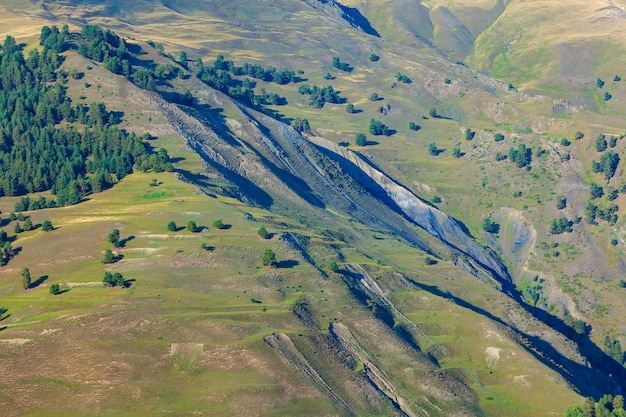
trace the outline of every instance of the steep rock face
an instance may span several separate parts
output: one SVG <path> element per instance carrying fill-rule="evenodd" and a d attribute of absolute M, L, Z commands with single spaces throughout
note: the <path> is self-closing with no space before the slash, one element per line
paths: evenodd
<path fill-rule="evenodd" d="M 365 16 L 355 7 L 346 6 L 335 0 L 303 0 L 308 4 L 315 8 L 322 8 L 327 13 L 341 18 L 347 22 L 352 26 L 372 36 L 380 37 L 380 35 Z"/>
<path fill-rule="evenodd" d="M 329 151 L 353 165 L 354 169 L 351 173 L 356 177 L 366 175 L 385 191 L 388 196 L 407 217 L 417 225 L 444 242 L 473 258 L 482 266 L 492 272 L 497 280 L 510 282 L 510 276 L 505 266 L 492 251 L 479 245 L 469 234 L 463 224 L 434 207 L 426 203 L 407 189 L 395 182 L 381 171 L 372 166 L 354 152 L 342 148 L 328 141 L 318 137 L 311 136 L 307 138 L 313 143 Z"/>

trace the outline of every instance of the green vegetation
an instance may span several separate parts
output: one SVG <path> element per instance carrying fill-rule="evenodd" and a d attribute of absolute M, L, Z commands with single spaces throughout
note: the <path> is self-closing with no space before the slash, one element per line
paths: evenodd
<path fill-rule="evenodd" d="M 333 57 L 332 62 L 333 67 L 345 72 L 352 72 L 353 68 L 347 63 L 341 61 L 339 57 Z"/>
<path fill-rule="evenodd" d="M 369 125 L 369 130 L 370 134 L 378 136 L 381 135 L 388 135 L 390 132 L 389 128 L 379 120 L 372 118 Z"/>
<path fill-rule="evenodd" d="M 359 146 L 366 146 L 367 144 L 367 138 L 365 134 L 361 133 L 357 133 L 355 137 L 355 144 Z"/>
<path fill-rule="evenodd" d="M 22 273 L 21 271 L 22 281 L 22 286 L 25 290 L 30 288 L 32 283 L 30 271 L 28 268 L 23 268 Z"/>
<path fill-rule="evenodd" d="M 604 173 L 605 179 L 608 181 L 614 176 L 620 161 L 619 157 L 615 152 L 609 151 L 602 155 L 599 162 L 592 160 L 592 168 L 593 172 L 598 173 Z"/>
<path fill-rule="evenodd" d="M 278 265 L 274 251 L 271 249 L 265 249 L 265 250 L 261 258 L 261 261 L 264 266 L 275 267 Z"/>
<path fill-rule="evenodd" d="M 106 271 L 108 272 L 104 272 L 104 276 L 102 280 L 105 286 L 113 287 L 117 286 L 122 287 L 127 287 L 127 282 L 124 278 L 122 274 L 118 272 L 113 273 Z"/>
<path fill-rule="evenodd" d="M 561 234 L 566 232 L 571 233 L 572 231 L 573 222 L 567 219 L 567 218 L 563 216 L 557 219 L 552 219 L 550 223 L 550 233 L 554 235 Z"/>
<path fill-rule="evenodd" d="M 412 82 L 412 80 L 407 76 L 406 75 L 399 72 L 396 75 L 396 79 L 400 82 L 407 84 L 413 83 Z"/>
<path fill-rule="evenodd" d="M 232 5 L 220 5 L 221 18 L 205 19 L 207 11 L 194 11 L 191 4 L 180 5 L 179 15 L 189 14 L 189 39 L 211 39 L 183 44 L 171 28 L 159 34 L 160 43 L 144 50 L 130 37 L 91 27 L 84 37 L 51 28 L 42 41 L 46 50 L 63 50 L 63 63 L 45 85 L 61 84 L 68 96 L 89 102 L 84 121 L 61 119 L 54 129 L 117 129 L 122 136 L 136 134 L 145 154 L 125 162 L 121 140 L 111 139 L 115 163 L 99 154 L 102 142 L 88 138 L 94 149 L 78 158 L 72 141 L 70 156 L 81 160 L 73 198 L 81 205 L 59 209 L 70 200 L 51 186 L 17 198 L 0 199 L 1 209 L 18 213 L 2 223 L 19 231 L 47 221 L 58 226 L 53 234 L 32 231 L 3 239 L 8 244 L 6 276 L 17 276 L 25 264 L 68 282 L 53 289 L 43 276 L 23 292 L 17 279 L 7 279 L 0 290 L 11 313 L 1 337 L 40 332 L 53 326 L 69 337 L 79 321 L 91 346 L 101 346 L 107 360 L 125 364 L 124 370 L 142 369 L 142 410 L 130 406 L 125 412 L 232 415 L 256 402 L 259 414 L 340 414 L 344 411 L 323 393 L 311 400 L 292 395 L 295 378 L 283 366 L 279 353 L 292 344 L 298 350 L 290 356 L 305 358 L 337 395 L 362 415 L 390 415 L 396 412 L 385 398 L 361 397 L 364 383 L 361 359 L 340 344 L 328 324 L 346 325 L 373 366 L 378 366 L 407 406 L 434 415 L 478 413 L 489 415 L 559 414 L 577 398 L 567 384 L 583 391 L 589 388 L 570 376 L 575 367 L 556 367 L 541 343 L 551 340 L 559 352 L 590 361 L 589 369 L 605 372 L 586 351 L 576 352 L 578 340 L 599 346 L 609 320 L 602 318 L 603 297 L 618 286 L 614 268 L 608 268 L 601 287 L 591 287 L 598 277 L 564 277 L 565 285 L 553 272 L 574 269 L 591 243 L 599 254 L 586 269 L 597 270 L 622 258 L 623 245 L 607 245 L 619 235 L 618 214 L 623 180 L 618 161 L 625 145 L 612 135 L 598 161 L 591 161 L 594 142 L 554 145 L 577 128 L 616 134 L 622 125 L 608 126 L 622 110 L 600 103 L 603 91 L 588 93 L 602 118 L 575 102 L 564 111 L 552 116 L 548 100 L 534 103 L 523 94 L 511 94 L 482 75 L 476 80 L 435 55 L 424 60 L 418 47 L 412 57 L 399 42 L 415 37 L 397 33 L 402 24 L 380 30 L 389 59 L 342 76 L 328 72 L 329 55 L 316 54 L 324 36 L 335 39 L 343 58 L 362 64 L 371 46 L 346 29 L 339 38 L 329 13 L 296 51 L 282 28 L 263 15 L 272 31 L 258 32 L 258 4 L 248 3 L 245 12 L 227 17 Z M 364 129 L 369 119 L 385 138 L 360 155 L 429 204 L 428 199 L 473 231 L 481 228 L 497 236 L 467 234 L 480 248 L 488 244 L 504 264 L 529 305 L 545 310 L 548 327 L 560 317 L 570 326 L 557 341 L 547 326 L 523 343 L 501 339 L 501 326 L 518 330 L 507 309 L 529 320 L 527 329 L 536 328 L 533 318 L 491 284 L 474 279 L 453 264 L 475 261 L 452 258 L 446 245 L 401 217 L 376 224 L 385 199 L 370 207 L 371 190 L 333 155 L 332 142 L 347 148 L 346 138 Z M 561 246 L 546 244 L 547 259 L 527 250 L 522 238 L 526 231 L 564 233 L 580 222 L 582 193 L 570 180 L 598 181 L 603 173 L 605 193 L 587 204 L 590 223 L 605 220 L 616 227 L 577 225 L 576 234 L 557 237 Z M 116 271 L 101 279 L 103 241 L 93 242 L 81 236 L 105 236 L 116 226 L 128 234 L 113 260 Z M 165 53 L 165 48 L 185 46 L 193 54 L 231 50 L 238 59 L 255 61 L 241 67 L 219 55 L 211 64 Z M 227 218 L 234 226 L 219 224 L 198 234 L 172 234 L 191 216 L 196 219 Z M 324 196 L 294 160 L 297 153 L 339 192 Z M 403 16 L 386 16 L 391 4 L 375 12 L 366 1 L 357 8 L 378 27 Z M 64 357 L 75 358 L 77 351 L 54 351 L 55 336 L 36 339 L 67 370 Z M 296 65 L 306 65 L 309 81 L 269 65 L 283 62 L 285 56 Z M 128 404 L 123 384 L 98 397 L 104 414 L 113 397 Z M 280 58 L 269 48 L 250 53 L 250 38 L 285 47 Z M 542 272 L 548 283 L 521 284 L 525 267 Z M 556 287 L 567 287 L 577 310 L 568 315 Z M 438 374 L 436 384 L 451 401 L 443 401 L 420 387 L 431 384 L 431 374 Z M 129 285 L 122 275 L 141 275 L 140 284 L 125 292 L 102 287 Z M 290 10 L 288 23 L 294 39 L 299 39 L 298 14 Z M 87 356 L 94 349 L 81 344 L 85 362 L 100 370 L 100 358 Z M 57 396 L 61 385 L 23 376 L 32 386 L 44 384 Z M 149 26 L 160 28 L 174 15 L 154 4 L 162 15 Z M 509 153 L 488 137 L 497 130 L 511 145 Z M 149 102 L 154 95 L 137 91 L 126 80 L 158 93 L 161 107 Z M 283 120 L 300 132 L 310 132 L 311 144 L 286 131 Z M 282 237 L 273 241 L 272 259 L 265 259 L 270 234 L 262 223 Z M 270 349 L 270 338 L 285 334 L 290 340 L 281 348 Z M 385 107 L 366 101 L 371 90 L 385 95 Z M 98 172 L 86 169 L 100 158 L 105 181 L 93 182 Z M 428 250 L 405 244 L 416 230 Z M 610 293 L 611 314 L 619 318 L 624 310 Z M 91 387 L 64 387 L 65 391 L 87 397 Z M 218 20 L 230 38 L 223 42 L 220 33 L 209 33 Z M 80 47 L 102 65 L 90 63 L 74 52 Z M 524 352 L 526 348 L 546 357 L 543 365 Z M 339 91 L 360 106 L 324 106 L 345 102 Z M 70 290 L 64 297 L 41 297 L 49 285 L 52 294 Z M 342 193 L 353 200 L 349 210 L 342 210 Z M 356 146 L 368 145 L 366 134 L 355 135 Z M 519 89 L 541 90 L 530 78 Z M 146 39 L 145 25 L 136 25 L 137 39 Z M 306 377 L 297 380 L 299 393 L 309 387 Z M 377 284 L 389 300 L 369 293 Z M 333 79 L 333 86 L 315 87 L 322 78 Z M 22 401 L 10 389 L 5 403 Z M 127 163 L 131 170 L 118 176 L 118 165 Z M 624 91 L 613 84 L 615 98 L 621 100 Z M 416 82 L 409 89 L 396 86 L 395 82 Z M 571 317 L 584 317 L 595 327 L 577 322 Z M 368 338 L 356 324 L 368 323 Z M 624 335 L 611 333 L 611 346 Z M 373 220 L 363 220 L 360 209 L 371 214 Z M 101 121 L 89 125 L 90 111 Z M 129 10 L 130 23 L 141 13 Z M 494 164 L 495 160 L 511 159 L 512 164 Z M 544 128 L 539 121 L 559 119 Z M 440 46 L 442 29 L 433 31 Z M 270 6 L 279 15 L 285 5 Z M 242 24 L 231 31 L 231 18 Z M 102 366 L 103 379 L 114 379 Z M 226 362 L 214 367 L 212 356 Z M 328 1 L 319 8 L 340 7 Z M 20 403 L 25 413 L 38 413 Z M 199 31 L 195 18 L 207 27 Z M 144 363 L 154 363 L 155 373 Z"/>
<path fill-rule="evenodd" d="M 49 220 L 44 220 L 42 224 L 42 231 L 47 232 L 54 230 L 54 227 L 51 221 Z"/>
<path fill-rule="evenodd" d="M 187 225 L 187 230 L 193 233 L 197 232 L 198 231 L 198 227 L 195 221 L 191 220 L 190 220 Z"/>
<path fill-rule="evenodd" d="M 102 263 L 105 264 L 110 264 L 115 262 L 116 260 L 116 258 L 112 251 L 109 249 L 105 249 L 104 254 L 101 260 Z"/>
<path fill-rule="evenodd" d="M 517 149 L 513 148 L 510 148 L 508 156 L 509 160 L 516 164 L 518 168 L 529 167 L 532 160 L 532 149 L 528 148 L 523 144 L 520 144 Z"/>
<path fill-rule="evenodd" d="M 305 118 L 301 118 L 297 117 L 292 123 L 292 125 L 296 131 L 301 132 L 310 132 L 311 127 L 310 129 L 309 121 Z"/>
<path fill-rule="evenodd" d="M 267 230 L 264 226 L 261 226 L 258 230 L 257 232 L 259 236 L 263 239 L 270 239 L 271 237 L 270 233 Z"/>
<path fill-rule="evenodd" d="M 318 109 L 323 108 L 325 103 L 334 103 L 338 104 L 343 103 L 347 100 L 340 97 L 338 91 L 337 93 L 331 85 L 321 88 L 316 85 L 311 86 L 307 84 L 303 84 L 299 86 L 298 91 L 301 95 L 308 95 L 309 99 L 308 104 Z"/>
<path fill-rule="evenodd" d="M 54 283 L 52 284 L 51 284 L 49 292 L 53 295 L 57 295 L 61 293 L 61 289 L 59 284 L 58 283 Z"/>
<path fill-rule="evenodd" d="M 491 220 L 491 218 L 484 218 L 482 225 L 482 229 L 486 232 L 488 233 L 495 234 L 499 233 L 500 229 L 500 225 L 497 223 Z"/>
<path fill-rule="evenodd" d="M 112 244 L 116 248 L 120 246 L 120 233 L 119 229 L 114 229 L 109 233 L 107 241 Z"/>
<path fill-rule="evenodd" d="M 421 126 L 412 121 L 409 124 L 409 128 L 414 131 L 417 131 L 421 129 Z"/>

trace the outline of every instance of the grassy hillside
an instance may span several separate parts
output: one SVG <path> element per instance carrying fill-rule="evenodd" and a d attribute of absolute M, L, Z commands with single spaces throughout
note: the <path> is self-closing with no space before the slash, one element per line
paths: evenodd
<path fill-rule="evenodd" d="M 485 2 L 348 2 L 284 1 L 271 3 L 150 2 L 91 4 L 44 2 L 45 7 L 4 0 L 0 34 L 12 34 L 29 49 L 35 47 L 42 22 L 69 23 L 72 31 L 89 22 L 113 29 L 145 51 L 133 61 L 136 68 L 176 62 L 181 50 L 188 54 L 189 75 L 158 82 L 157 93 L 149 93 L 71 50 L 65 53 L 64 68 L 84 71 L 84 79 L 68 79 L 68 94 L 76 101 L 105 101 L 108 108 L 121 112 L 125 129 L 151 134 L 150 146 L 167 148 L 177 174 L 134 173 L 112 188 L 76 206 L 29 212 L 35 225 L 50 218 L 56 230 L 45 233 L 38 229 L 17 235 L 18 255 L 0 270 L 2 374 L 11 374 L 10 382 L 0 383 L 0 409 L 7 415 L 189 415 L 284 415 L 303 414 L 412 415 L 557 415 L 587 394 L 598 398 L 616 385 L 602 368 L 604 337 L 624 340 L 620 280 L 623 274 L 623 169 L 608 181 L 591 166 L 610 150 L 623 155 L 623 111 L 618 55 L 606 52 L 620 34 L 602 23 L 618 11 L 589 3 L 559 11 L 552 3 Z M 357 154 L 421 198 L 459 220 L 478 245 L 492 248 L 508 269 L 513 284 L 491 279 L 472 258 L 416 226 L 380 195 L 330 151 L 332 143 Z M 212 89 L 193 75 L 198 57 L 209 67 L 220 53 L 239 66 L 245 62 L 298 71 L 302 81 L 283 85 L 255 79 L 256 88 L 285 97 L 288 104 L 251 109 Z M 584 219 L 592 181 L 604 187 L 605 196 L 595 202 L 601 211 L 615 203 L 619 219 L 594 225 Z M 304 84 L 334 87 L 347 102 L 315 108 L 297 89 Z M 125 242 L 118 263 L 101 264 L 109 231 L 119 229 Z M 310 144 L 283 124 L 306 117 L 317 141 L 329 140 L 326 150 Z M 128 289 L 101 286 L 104 271 L 120 272 L 133 283 Z M 518 167 L 509 155 L 522 144 L 531 149 L 531 165 Z M 580 336 L 562 323 L 568 316 L 591 325 L 590 336 Z M 345 324 L 359 347 L 354 347 L 328 329 L 331 323 Z M 562 216 L 571 221 L 572 233 L 552 234 L 549 222 Z M 372 117 L 389 126 L 394 134 L 377 137 L 368 132 Z M 380 36 L 369 35 L 350 25 L 356 15 L 365 18 Z M 261 256 L 266 248 L 275 250 L 280 268 L 262 267 Z M 20 271 L 28 266 L 37 285 L 28 291 L 20 288 Z M 207 230 L 167 232 L 167 223 L 174 220 L 181 229 L 191 220 Z M 595 150 L 599 133 L 617 137 L 606 152 Z M 193 106 L 171 104 L 187 90 L 194 96 Z M 499 233 L 488 233 L 482 228 L 485 217 L 500 225 Z M 14 197 L 0 199 L 3 218 L 13 209 Z M 333 56 L 352 66 L 350 73 L 333 67 Z M 356 133 L 367 133 L 367 146 L 355 144 Z M 273 236 L 265 241 L 256 232 L 262 224 Z M 63 294 L 49 295 L 53 283 L 61 284 Z M 230 227 L 219 231 L 212 222 L 220 218 Z M 329 262 L 339 262 L 340 273 L 331 273 Z M 348 101 L 357 112 L 346 112 Z M 566 208 L 556 206 L 566 196 Z M 486 70 L 496 81 L 477 71 Z"/>

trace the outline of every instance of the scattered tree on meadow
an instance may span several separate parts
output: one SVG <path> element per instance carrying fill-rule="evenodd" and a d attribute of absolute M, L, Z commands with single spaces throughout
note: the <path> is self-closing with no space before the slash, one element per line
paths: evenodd
<path fill-rule="evenodd" d="M 61 291 L 60 286 L 58 283 L 53 283 L 55 284 L 51 284 L 50 289 L 50 294 L 54 295 L 58 295 Z"/>
<path fill-rule="evenodd" d="M 42 231 L 46 232 L 51 231 L 54 229 L 52 222 L 49 220 L 44 220 L 42 224 Z"/>
<path fill-rule="evenodd" d="M 365 134 L 361 133 L 357 133 L 355 137 L 355 144 L 359 146 L 366 146 L 367 144 L 367 138 Z"/>
<path fill-rule="evenodd" d="M 24 289 L 29 289 L 32 284 L 30 272 L 28 268 L 23 268 L 22 273 L 21 271 L 22 281 L 22 285 Z"/>
<path fill-rule="evenodd" d="M 389 128 L 384 124 L 380 121 L 372 118 L 370 121 L 369 130 L 369 132 L 373 135 L 387 135 L 389 132 Z"/>
<path fill-rule="evenodd" d="M 271 236 L 267 230 L 264 226 L 261 226 L 258 230 L 258 234 L 261 238 L 265 239 L 269 239 Z"/>
<path fill-rule="evenodd" d="M 352 71 L 352 67 L 347 63 L 341 61 L 339 57 L 333 57 L 332 63 L 333 67 L 334 67 L 345 72 L 350 72 Z"/>
<path fill-rule="evenodd" d="M 177 226 L 175 222 L 174 221 L 170 221 L 167 226 L 167 230 L 170 231 L 175 231 L 177 230 Z"/>
<path fill-rule="evenodd" d="M 101 260 L 102 263 L 106 264 L 110 264 L 114 262 L 115 260 L 115 256 L 111 250 L 106 248 L 102 259 Z"/>
<path fill-rule="evenodd" d="M 218 229 L 223 229 L 227 226 L 223 223 L 222 219 L 218 219 L 213 222 L 213 226 Z"/>
<path fill-rule="evenodd" d="M 600 133 L 596 138 L 595 143 L 595 147 L 597 152 L 602 152 L 606 150 L 608 145 L 604 134 Z"/>
<path fill-rule="evenodd" d="M 121 273 L 117 272 L 113 273 L 106 271 L 104 274 L 102 282 L 107 286 L 112 287 L 118 286 L 123 287 L 127 286 L 126 285 L 126 281 Z"/>
<path fill-rule="evenodd" d="M 339 266 L 337 262 L 335 261 L 331 261 L 329 264 L 329 268 L 332 272 L 337 273 L 339 270 Z"/>
<path fill-rule="evenodd" d="M 187 225 L 187 229 L 191 232 L 195 233 L 198 229 L 198 227 L 195 221 L 191 220 L 190 220 Z"/>
<path fill-rule="evenodd" d="M 34 227 L 30 218 L 29 216 L 28 218 L 26 218 L 23 225 L 23 229 L 26 231 L 29 231 L 33 229 Z"/>
<path fill-rule="evenodd" d="M 120 233 L 119 229 L 114 229 L 109 233 L 108 238 L 108 242 L 112 244 L 115 248 L 119 247 L 120 243 Z"/>
<path fill-rule="evenodd" d="M 275 254 L 272 249 L 265 249 L 261 259 L 264 266 L 276 267 L 277 266 L 277 262 Z"/>

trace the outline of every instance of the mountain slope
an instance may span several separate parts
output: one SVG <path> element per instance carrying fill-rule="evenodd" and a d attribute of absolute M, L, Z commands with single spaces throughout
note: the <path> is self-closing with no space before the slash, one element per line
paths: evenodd
<path fill-rule="evenodd" d="M 613 115 L 600 115 L 551 98 L 520 93 L 444 56 L 445 45 L 468 41 L 455 54 L 469 54 L 469 38 L 488 26 L 489 19 L 504 19 L 501 3 L 480 5 L 482 23 L 459 18 L 463 5 L 431 10 L 414 2 L 422 22 L 434 17 L 432 29 L 417 33 L 410 18 L 401 30 L 381 25 L 384 16 L 407 16 L 397 4 L 374 10 L 369 2 L 282 2 L 273 5 L 201 2 L 143 2 L 129 7 L 50 2 L 15 12 L 78 23 L 95 22 L 120 31 L 145 52 L 133 61 L 136 68 L 173 64 L 184 76 L 157 80 L 157 92 L 148 93 L 71 51 L 66 53 L 65 68 L 87 68 L 84 80 L 69 80 L 69 92 L 75 100 L 102 100 L 123 114 L 126 128 L 155 135 L 154 146 L 166 146 L 180 178 L 197 186 L 179 185 L 171 176 L 157 175 L 166 187 L 148 189 L 150 174 L 135 174 L 104 194 L 72 208 L 30 215 L 51 215 L 66 240 L 77 239 L 83 223 L 96 227 L 103 239 L 64 255 L 65 264 L 33 257 L 49 240 L 36 232 L 24 236 L 22 253 L 3 270 L 7 326 L 0 335 L 10 349 L 22 343 L 29 354 L 41 358 L 44 350 L 56 351 L 84 324 L 94 328 L 85 344 L 73 344 L 61 368 L 69 370 L 81 351 L 111 380 L 128 384 L 119 402 L 88 376 L 65 378 L 50 367 L 40 375 L 19 355 L 5 365 L 21 381 L 16 387 L 2 386 L 3 405 L 13 416 L 42 409 L 52 395 L 27 404 L 54 384 L 53 395 L 81 392 L 104 400 L 54 404 L 54 410 L 75 412 L 206 413 L 249 415 L 290 415 L 296 410 L 328 414 L 410 414 L 424 411 L 432 415 L 546 415 L 561 411 L 580 396 L 619 392 L 620 377 L 611 358 L 600 349 L 603 336 L 617 328 L 620 308 L 616 291 L 621 247 L 596 245 L 621 234 L 621 223 L 598 226 L 573 222 L 585 209 L 586 182 L 602 180 L 602 174 L 590 172 L 594 136 L 600 132 L 618 133 L 622 128 Z M 254 80 L 256 87 L 286 98 L 288 104 L 251 108 L 195 78 L 198 57 L 209 67 L 219 52 L 238 65 L 249 62 L 304 71 L 296 85 Z M 125 294 L 79 284 L 62 296 L 77 306 L 69 311 L 42 294 L 44 287 L 20 293 L 13 278 L 23 266 L 49 271 L 52 282 L 99 282 L 99 256 L 107 231 L 116 226 L 132 237 L 117 266 L 138 280 Z M 348 114 L 344 103 L 327 103 L 319 110 L 297 91 L 302 84 L 333 85 L 358 111 Z M 367 147 L 351 144 L 356 133 L 366 132 L 371 118 L 380 119 L 394 131 L 390 136 L 369 135 Z M 209 232 L 162 234 L 170 217 L 183 224 L 191 217 L 207 225 Z M 510 161 L 495 161 L 495 153 L 512 157 L 522 143 L 530 149 L 532 163 L 522 170 Z M 572 220 L 573 234 L 550 234 L 549 220 L 564 213 Z M 259 256 L 269 243 L 282 259 L 277 270 L 260 267 Z M 116 346 L 114 367 L 101 365 L 97 345 Z M 568 321 L 575 317 L 593 325 L 591 334 L 578 334 Z M 313 129 L 302 135 L 287 125 L 305 116 Z M 254 234 L 259 224 L 269 225 L 275 237 L 266 243 Z M 480 229 L 485 216 L 500 224 L 498 236 Z M 187 72 L 166 54 L 178 55 L 178 48 L 188 52 Z M 172 377 L 181 387 L 169 395 L 157 386 Z M 559 140 L 585 130 L 585 138 L 567 147 Z M 342 71 L 332 65 L 334 55 L 349 63 L 353 71 Z M 123 330 L 120 337 L 99 325 L 112 320 Z M 212 229 L 211 220 L 223 217 L 232 229 Z M 553 207 L 558 193 L 567 195 L 566 211 Z M 340 275 L 328 270 L 330 260 L 340 262 Z M 11 211 L 14 200 L 0 201 L 4 212 Z M 622 173 L 604 185 L 617 189 Z M 178 104 L 188 89 L 194 101 Z M 440 28 L 451 24 L 460 29 L 449 34 Z M 165 42 L 164 47 L 129 38 Z M 111 310 L 101 313 L 90 300 Z M 131 345 L 145 347 L 131 356 Z M 502 132 L 504 140 L 495 142 L 493 134 Z M 616 103 L 604 104 L 619 115 Z M 623 145 L 616 139 L 614 149 L 621 152 Z M 383 99 L 370 100 L 373 91 Z"/>

